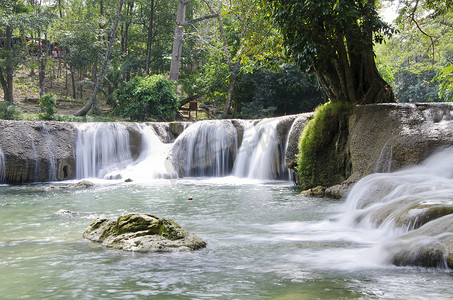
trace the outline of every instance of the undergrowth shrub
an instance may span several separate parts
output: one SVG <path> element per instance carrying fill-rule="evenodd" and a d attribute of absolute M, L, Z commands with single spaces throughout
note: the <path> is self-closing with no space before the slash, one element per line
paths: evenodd
<path fill-rule="evenodd" d="M 42 96 L 39 100 L 39 105 L 41 113 L 42 118 L 46 120 L 51 120 L 53 119 L 56 112 L 56 100 L 52 93 L 47 93 Z"/>
<path fill-rule="evenodd" d="M 145 77 L 136 77 L 130 81 L 121 89 L 115 91 L 117 105 L 113 111 L 113 113 L 129 119 L 132 121 L 144 121 L 150 119 L 166 119 L 175 115 L 178 111 L 179 105 L 174 82 L 166 79 L 163 75 L 154 75 Z"/>
<path fill-rule="evenodd" d="M 9 120 L 20 120 L 22 117 L 23 112 L 20 108 L 7 102 L 0 102 L 0 119 Z"/>

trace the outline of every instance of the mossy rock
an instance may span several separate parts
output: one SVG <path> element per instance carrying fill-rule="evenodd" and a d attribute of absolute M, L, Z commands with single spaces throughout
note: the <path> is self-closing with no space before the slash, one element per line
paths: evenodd
<path fill-rule="evenodd" d="M 134 213 L 119 216 L 116 220 L 109 220 L 105 218 L 98 218 L 91 222 L 89 226 L 83 234 L 83 237 L 92 241 L 101 243 L 104 247 L 122 250 L 145 252 L 149 251 L 154 252 L 180 251 L 183 250 L 195 250 L 206 247 L 206 243 L 198 237 L 180 227 L 177 223 L 168 218 L 159 218 L 148 214 Z"/>
<path fill-rule="evenodd" d="M 170 122 L 169 124 L 169 128 L 172 134 L 176 137 L 180 135 L 185 129 L 187 125 L 184 124 L 180 122 Z"/>
<path fill-rule="evenodd" d="M 334 103 L 329 102 L 317 108 L 313 119 L 309 121 L 302 132 L 299 142 L 298 169 L 300 184 L 304 189 L 313 188 L 317 186 L 332 186 L 346 180 L 351 174 L 352 168 L 348 148 L 349 122 L 349 118 L 353 112 L 354 106 L 349 103 L 338 102 Z"/>

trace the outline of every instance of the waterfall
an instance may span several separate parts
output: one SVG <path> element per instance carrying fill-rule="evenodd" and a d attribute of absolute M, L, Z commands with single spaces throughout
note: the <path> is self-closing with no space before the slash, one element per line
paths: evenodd
<path fill-rule="evenodd" d="M 237 131 L 232 122 L 227 120 L 220 121 L 204 121 L 193 124 L 186 129 L 176 140 L 173 147 L 173 163 L 179 176 L 182 177 L 203 177 L 207 176 L 218 177 L 225 176 L 230 174 L 234 159 L 234 155 L 237 150 Z"/>
<path fill-rule="evenodd" d="M 391 171 L 392 158 L 393 154 L 393 146 L 391 145 L 387 142 L 382 149 L 376 164 L 374 171 L 374 173 L 387 173 Z"/>
<path fill-rule="evenodd" d="M 78 125 L 78 132 L 76 144 L 76 178 L 82 178 L 95 177 L 102 178 L 108 173 L 116 169 L 120 169 L 131 163 L 132 159 L 129 144 L 129 134 L 126 128 L 123 124 L 111 123 L 87 123 Z"/>
<path fill-rule="evenodd" d="M 37 149 L 33 137 L 30 133 L 29 137 L 31 142 L 31 147 L 33 155 L 34 167 L 34 173 L 33 171 L 34 178 L 34 182 L 39 181 L 39 173 L 38 154 Z"/>
<path fill-rule="evenodd" d="M 278 144 L 277 125 L 280 121 L 279 119 L 264 119 L 255 125 L 251 122 L 244 121 L 244 125 L 245 129 L 242 143 L 237 155 L 233 168 L 232 174 L 238 177 L 242 177 L 265 180 L 268 179 L 277 179 L 288 176 L 284 162 L 286 145 L 282 145 Z M 281 176 L 281 174 L 286 174 L 286 176 Z"/>
<path fill-rule="evenodd" d="M 142 137 L 142 150 L 140 155 L 136 161 L 122 170 L 112 172 L 106 175 L 106 177 L 117 178 L 129 178 L 135 181 L 166 178 L 167 179 L 177 177 L 173 167 L 170 156 L 170 152 L 172 145 L 171 143 L 163 143 L 155 131 L 155 127 L 154 127 L 144 125 L 139 127 Z"/>
<path fill-rule="evenodd" d="M 242 121 L 220 120 L 201 121 L 189 125 L 173 142 L 172 134 L 169 130 L 168 124 L 135 124 L 138 129 L 132 130 L 136 139 L 141 140 L 141 147 L 135 147 L 138 153 L 132 160 L 129 131 L 132 129 L 120 123 L 90 123 L 79 125 L 76 146 L 76 178 L 94 177 L 108 179 L 126 179 L 141 180 L 163 178 L 190 177 L 221 177 L 231 175 L 238 177 L 263 180 L 288 179 L 288 172 L 285 162 L 286 147 L 288 138 L 285 132 L 290 126 L 291 118 L 277 118 L 258 121 Z M 238 129 L 244 129 L 240 149 L 238 149 Z M 280 129 L 284 134 L 279 135 L 276 128 L 280 124 L 286 124 Z M 138 142 L 132 144 L 138 146 Z"/>
<path fill-rule="evenodd" d="M 56 179 L 56 165 L 54 151 L 54 144 L 53 144 L 51 135 L 49 130 L 43 122 L 41 129 L 42 132 L 44 137 L 45 142 L 45 146 L 47 151 L 49 163 L 48 170 L 48 181 L 55 181 Z"/>
<path fill-rule="evenodd" d="M 381 246 L 380 253 L 385 253 L 382 259 L 398 265 L 411 264 L 426 266 L 438 266 L 442 267 L 445 263 L 442 254 L 445 249 L 443 245 L 453 242 L 453 150 L 449 149 L 434 155 L 420 165 L 392 173 L 378 173 L 367 176 L 356 183 L 347 196 L 345 213 L 340 217 L 340 223 L 359 228 L 367 228 L 371 230 Z"/>
<path fill-rule="evenodd" d="M 4 154 L 1 148 L 0 149 L 0 183 L 3 183 L 5 179 L 6 175 L 5 165 L 5 161 Z"/>

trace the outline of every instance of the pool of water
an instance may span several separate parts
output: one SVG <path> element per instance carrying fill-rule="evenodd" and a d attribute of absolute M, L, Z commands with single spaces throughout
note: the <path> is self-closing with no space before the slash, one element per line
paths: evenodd
<path fill-rule="evenodd" d="M 299 195 L 299 189 L 286 182 L 259 182 L 226 177 L 213 179 L 160 180 L 128 183 L 96 180 L 96 186 L 91 189 L 42 191 L 46 185 L 0 186 L 0 298 L 5 299 L 253 299 L 365 299 L 375 298 L 396 299 L 452 299 L 451 287 L 453 282 L 452 274 L 444 270 L 392 266 L 385 263 L 379 250 L 380 233 L 370 229 L 349 227 L 337 221 L 346 207 L 339 200 L 307 198 Z M 91 220 L 98 216 L 115 217 L 127 212 L 142 212 L 172 219 L 207 242 L 207 248 L 199 251 L 179 253 L 135 253 L 106 249 L 81 237 Z M 60 208 L 78 213 L 71 215 L 55 214 Z"/>

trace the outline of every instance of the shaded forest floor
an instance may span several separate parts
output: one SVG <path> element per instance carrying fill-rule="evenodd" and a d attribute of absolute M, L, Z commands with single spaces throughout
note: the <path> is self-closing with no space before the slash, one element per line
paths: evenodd
<path fill-rule="evenodd" d="M 56 63 L 54 68 L 51 68 L 46 75 L 46 93 L 51 93 L 57 98 L 56 113 L 62 115 L 72 115 L 83 107 L 88 98 L 92 95 L 92 88 L 84 86 L 80 86 L 76 85 L 76 98 L 72 98 L 72 87 L 69 72 Z M 23 67 L 16 71 L 13 84 L 14 88 L 13 93 L 14 101 L 15 105 L 21 109 L 25 114 L 36 114 L 40 112 L 39 103 L 39 81 L 37 71 L 31 72 L 29 68 Z M 102 95 L 99 96 L 99 109 L 98 113 L 102 116 L 106 116 L 111 108 L 103 102 Z M 0 94 L 0 101 L 4 101 L 3 90 Z"/>
<path fill-rule="evenodd" d="M 71 116 L 76 112 L 83 108 L 86 102 L 92 94 L 93 90 L 91 87 L 87 86 L 76 85 L 76 98 L 73 98 L 73 91 L 69 72 L 56 61 L 53 60 L 54 64 L 46 74 L 46 93 L 52 93 L 55 97 L 57 101 L 56 106 L 56 114 Z M 13 89 L 14 103 L 24 114 L 36 114 L 40 113 L 39 102 L 39 79 L 36 69 L 32 73 L 28 67 L 23 67 L 16 71 L 14 78 L 14 91 Z M 206 111 L 192 112 L 189 118 L 188 104 L 179 112 L 177 119 L 184 120 L 188 120 L 205 119 L 210 118 Z M 96 115 L 107 118 L 112 108 L 106 104 L 103 96 L 100 92 L 98 95 L 98 103 Z M 0 91 L 0 101 L 4 101 L 3 91 Z M 117 120 L 122 118 L 109 117 Z M 76 81 L 83 79 L 88 78 L 77 78 Z"/>

